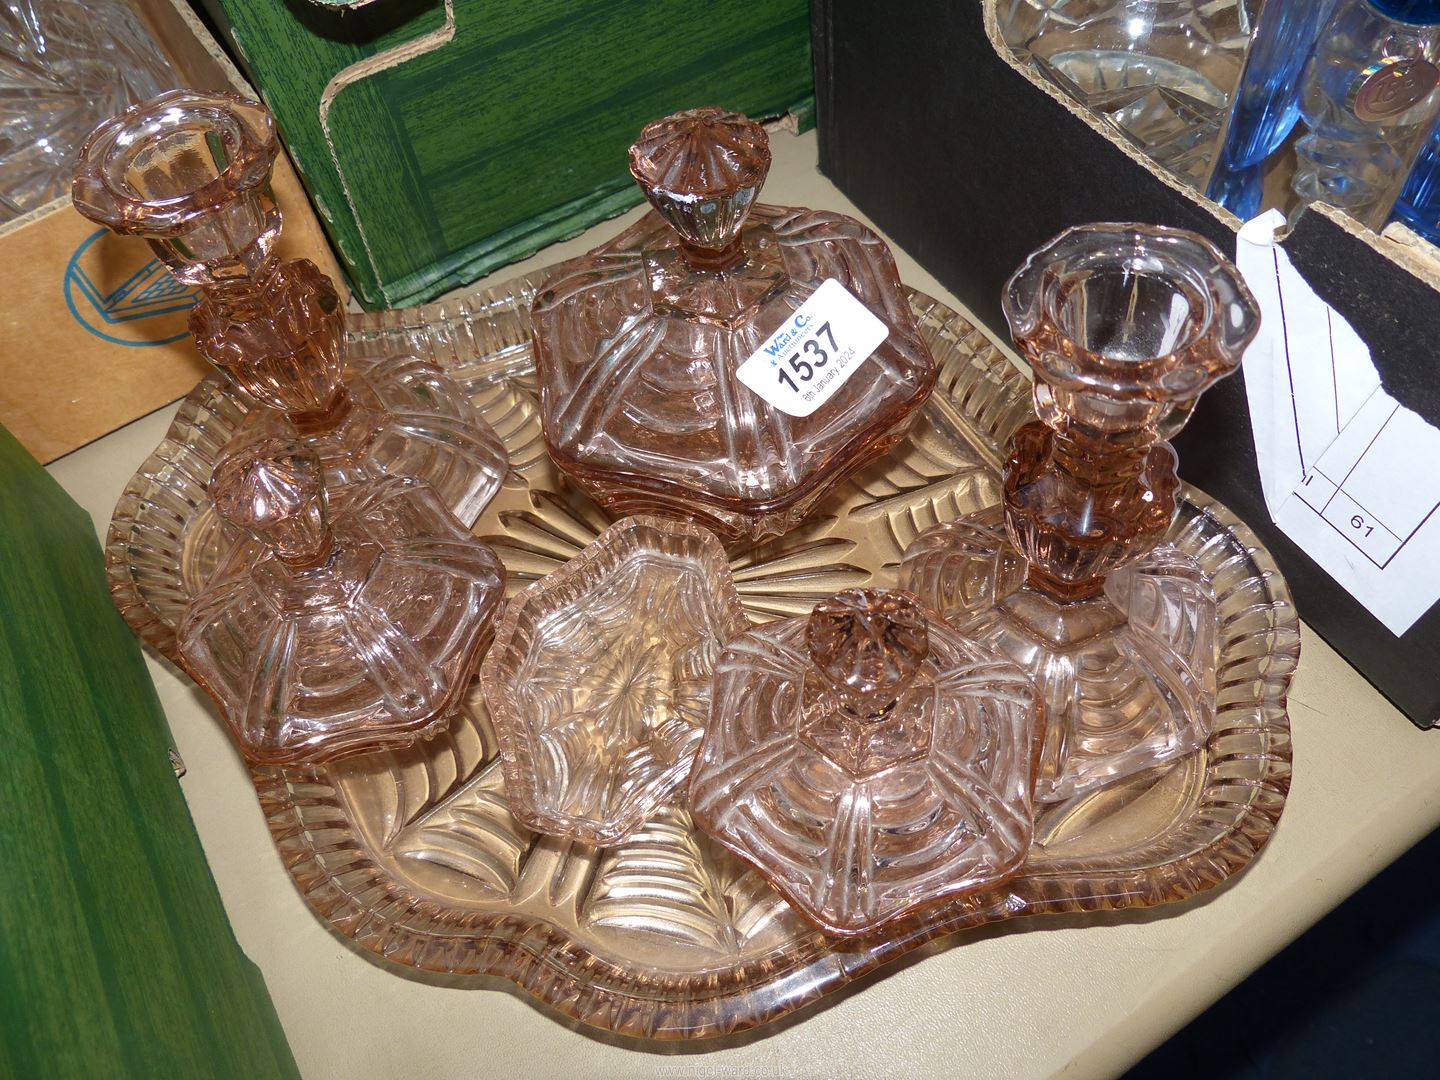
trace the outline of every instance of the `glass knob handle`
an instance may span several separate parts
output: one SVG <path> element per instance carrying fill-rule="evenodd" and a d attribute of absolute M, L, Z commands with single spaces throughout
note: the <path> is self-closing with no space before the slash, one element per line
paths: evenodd
<path fill-rule="evenodd" d="M 767 175 L 771 158 L 765 129 L 742 114 L 715 108 L 703 108 L 677 113 L 647 125 L 629 151 L 630 171 L 658 212 L 676 229 L 690 251 L 723 253 L 737 242 L 740 230 Z"/>
<path fill-rule="evenodd" d="M 928 619 L 919 601 L 910 594 L 899 590 L 851 589 L 819 602 L 813 610 L 806 625 L 806 642 L 811 660 L 834 689 L 850 702 L 856 711 L 879 712 L 892 703 L 920 669 L 929 652 Z"/>
<path fill-rule="evenodd" d="M 281 561 L 300 570 L 324 562 L 335 548 L 330 528 L 322 465 L 317 455 L 297 441 L 276 436 L 247 441 L 242 439 L 228 449 L 215 466 L 208 488 L 220 517 L 270 548 Z"/>

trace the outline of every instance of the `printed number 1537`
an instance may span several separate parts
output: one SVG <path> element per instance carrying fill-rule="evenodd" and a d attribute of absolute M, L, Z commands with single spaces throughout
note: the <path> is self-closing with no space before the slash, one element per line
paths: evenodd
<path fill-rule="evenodd" d="M 799 383 L 810 382 L 829 361 L 837 346 L 830 322 L 826 321 L 818 326 L 810 337 L 788 359 L 787 366 L 778 366 L 779 382 L 795 392 L 799 391 Z M 821 336 L 828 339 L 829 349 L 822 347 Z"/>

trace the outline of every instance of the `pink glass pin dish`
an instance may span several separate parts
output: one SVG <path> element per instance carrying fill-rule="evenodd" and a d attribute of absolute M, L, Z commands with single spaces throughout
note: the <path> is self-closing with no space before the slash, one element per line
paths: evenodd
<path fill-rule="evenodd" d="M 403 353 L 347 366 L 344 343 L 345 312 L 332 282 L 309 260 L 281 261 L 273 251 L 282 223 L 270 186 L 271 169 L 279 148 L 273 120 L 264 107 L 232 95 L 179 89 L 152 99 L 100 125 L 83 146 L 73 186 L 73 202 L 83 215 L 120 233 L 144 237 L 180 282 L 202 288 L 189 325 L 201 353 L 262 407 L 252 424 L 293 430 L 321 459 L 330 487 L 338 498 L 353 481 L 386 475 L 409 476 L 431 483 L 462 523 L 471 525 L 503 481 L 508 461 L 502 444 L 455 382 L 431 362 Z"/>
<path fill-rule="evenodd" d="M 756 866 L 803 914 L 831 934 L 864 934 L 925 904 L 1004 881 L 1021 868 L 1033 838 L 1032 788 L 1040 708 L 1034 687 L 1019 667 L 963 637 L 906 592 L 855 588 L 817 604 L 811 615 L 772 622 L 729 644 L 716 667 L 709 727 L 692 771 L 691 811 L 698 825 L 733 852 Z"/>
<path fill-rule="evenodd" d="M 1014 434 L 1005 468 L 1003 506 L 971 513 L 918 536 L 905 551 L 901 580 L 960 629 L 1024 667 L 1040 687 L 1049 715 L 1035 797 L 1043 801 L 1063 800 L 1197 750 L 1209 737 L 1216 709 L 1218 615 L 1214 588 L 1194 557 L 1162 543 L 1176 515 L 1178 485 L 1175 451 L 1165 439 L 1182 428 L 1202 391 L 1234 370 L 1258 326 L 1258 309 L 1237 272 L 1206 239 L 1180 230 L 1130 225 L 1093 225 L 1071 229 L 1031 256 L 1006 287 L 1004 307 L 1015 341 L 1034 369 L 1034 403 L 1038 417 Z"/>
<path fill-rule="evenodd" d="M 500 746 L 509 801 L 516 817 L 540 831 L 599 845 L 614 844 L 640 827 L 685 782 L 707 718 L 712 667 L 724 643 L 748 627 L 723 548 L 713 534 L 698 525 L 639 515 L 616 522 L 572 560 L 513 597 L 481 671 L 481 683 Z"/>
<path fill-rule="evenodd" d="M 839 214 L 755 204 L 771 161 L 765 130 L 739 114 L 708 108 L 675 114 L 645 127 L 630 152 L 631 171 L 655 209 L 614 241 L 559 268 L 535 297 L 533 320 L 544 437 L 554 462 L 612 513 L 661 512 L 695 517 L 727 538 L 776 536 L 796 526 L 839 479 L 889 450 L 905 435 L 936 381 L 936 367 L 906 305 L 893 259 L 879 236 Z"/>
<path fill-rule="evenodd" d="M 362 751 L 400 748 L 446 728 L 476 668 L 503 591 L 505 572 L 496 554 L 465 531 L 429 485 L 393 477 L 357 482 L 343 506 L 329 511 L 318 457 L 298 441 L 271 438 L 236 444 L 215 466 L 209 492 L 220 515 L 250 540 L 236 547 L 184 613 L 177 631 L 178 652 L 185 666 L 218 703 L 245 757 L 262 764 L 311 764 Z"/>

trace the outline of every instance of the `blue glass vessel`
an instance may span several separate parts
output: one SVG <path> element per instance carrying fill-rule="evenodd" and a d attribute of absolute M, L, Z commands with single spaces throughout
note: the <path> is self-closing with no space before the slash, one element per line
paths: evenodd
<path fill-rule="evenodd" d="M 1337 0 L 1267 0 L 1258 20 L 1225 135 L 1206 194 L 1245 221 L 1257 215 L 1261 208 L 1265 162 L 1285 141 L 1299 119 L 1301 79 L 1316 42 L 1334 10 Z"/>
<path fill-rule="evenodd" d="M 1302 202 L 1321 201 L 1346 211 L 1363 224 L 1377 230 L 1385 222 L 1440 104 L 1440 0 L 1340 0 L 1321 35 L 1304 74 L 1300 110 L 1308 133 L 1296 143 L 1297 169 L 1291 185 Z"/>
<path fill-rule="evenodd" d="M 1433 244 L 1440 245 L 1440 125 L 1437 125 L 1413 167 L 1392 213 L 1391 220 L 1402 222 Z"/>

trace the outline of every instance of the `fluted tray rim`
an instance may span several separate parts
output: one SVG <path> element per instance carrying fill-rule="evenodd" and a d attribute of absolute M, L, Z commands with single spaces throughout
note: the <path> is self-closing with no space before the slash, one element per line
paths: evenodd
<path fill-rule="evenodd" d="M 1077 869 L 1063 862 L 1023 873 L 1002 887 L 942 904 L 889 927 L 880 939 L 829 940 L 817 931 L 785 970 L 769 970 L 775 953 L 736 967 L 678 980 L 670 973 L 623 967 L 590 951 L 561 929 L 525 916 L 458 909 L 410 893 L 367 855 L 362 842 L 338 844 L 330 830 L 348 828 L 344 798 L 321 772 L 256 768 L 251 776 L 274 841 L 289 872 L 312 910 L 342 934 L 385 960 L 462 979 L 501 976 L 568 1017 L 624 1035 L 655 1039 L 722 1036 L 775 1020 L 937 938 L 981 925 L 1028 915 L 1122 911 L 1181 900 L 1213 888 L 1249 865 L 1273 834 L 1289 790 L 1291 758 L 1286 698 L 1299 653 L 1299 624 L 1288 588 L 1270 555 L 1246 526 L 1219 502 L 1184 486 L 1182 514 L 1207 521 L 1215 534 L 1230 536 L 1232 557 L 1246 561 L 1267 609 L 1271 661 L 1250 702 L 1229 705 L 1221 714 L 1252 706 L 1264 715 L 1257 729 L 1269 732 L 1261 778 L 1233 782 L 1251 791 L 1243 814 L 1202 848 L 1163 865 L 1179 884 L 1163 896 L 1145 879 L 1155 867 L 1141 864 L 1107 871 L 1086 870 L 1093 880 L 1084 895 L 1067 888 Z M 148 477 L 193 452 L 182 441 L 220 376 L 211 374 L 187 398 L 165 438 L 125 488 L 106 540 L 107 573 L 117 606 L 136 634 L 164 658 L 177 663 L 173 631 L 149 609 L 134 584 L 127 537 L 136 523 L 125 507 L 154 486 Z M 528 310 L 536 280 L 529 277 L 423 308 L 358 317 L 351 329 L 352 338 L 454 317 L 457 306 L 465 319 L 510 317 Z M 956 334 L 974 328 L 935 299 L 910 289 L 916 314 L 939 319 Z M 1014 393 L 1028 397 L 1027 379 L 997 349 L 988 375 L 1012 382 Z M 384 901 L 361 904 L 357 895 L 377 889 Z"/>

